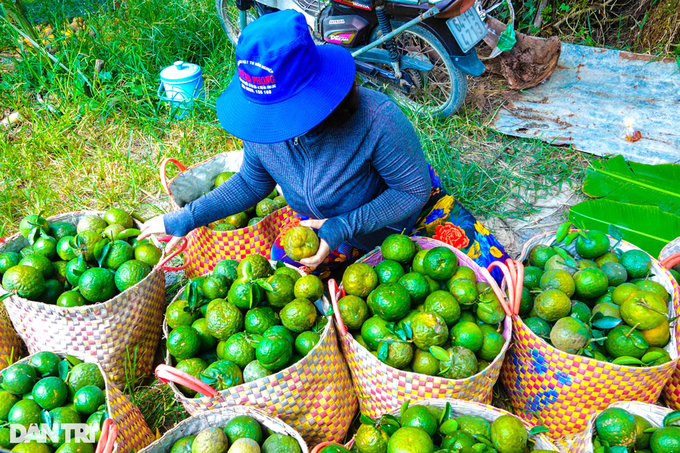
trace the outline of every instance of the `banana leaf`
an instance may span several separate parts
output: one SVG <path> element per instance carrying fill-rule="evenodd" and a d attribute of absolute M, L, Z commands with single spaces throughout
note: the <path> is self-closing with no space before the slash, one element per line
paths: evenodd
<path fill-rule="evenodd" d="M 662 248 L 669 242 L 680 236 L 680 217 L 665 211 L 656 206 L 638 205 L 618 202 L 605 199 L 590 199 L 576 205 L 570 209 L 569 217 L 572 222 L 586 229 L 594 229 L 608 233 L 610 224 L 616 226 L 623 234 L 623 239 L 641 248 L 653 256 L 658 256 Z"/>
<path fill-rule="evenodd" d="M 628 162 L 620 155 L 606 160 L 598 160 L 594 162 L 584 182 L 583 191 L 591 197 L 641 205 L 650 205 L 657 206 L 662 210 L 680 216 L 680 165 L 673 164 L 648 165 L 635 162 Z"/>

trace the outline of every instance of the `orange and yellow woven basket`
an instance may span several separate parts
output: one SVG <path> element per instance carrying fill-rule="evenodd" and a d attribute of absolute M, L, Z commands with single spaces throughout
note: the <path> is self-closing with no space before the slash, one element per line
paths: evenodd
<path fill-rule="evenodd" d="M 91 362 L 97 365 L 104 379 L 108 414 L 116 428 L 118 433 L 115 440 L 112 451 L 115 453 L 127 453 L 140 450 L 155 440 L 155 436 L 150 430 L 138 408 L 112 383 L 110 378 L 100 364 L 90 356 L 86 356 L 79 354 L 70 354 L 77 358 L 86 362 Z M 29 363 L 31 355 L 17 362 L 18 363 Z M 63 359 L 65 354 L 57 353 Z"/>
<path fill-rule="evenodd" d="M 512 324 L 509 316 L 505 319 L 503 335 L 506 343 L 500 353 L 492 363 L 480 373 L 466 379 L 456 380 L 410 372 L 390 367 L 381 361 L 368 350 L 359 344 L 347 330 L 343 324 L 336 303 L 341 294 L 335 294 L 332 287 L 331 292 L 334 305 L 335 320 L 340 337 L 340 343 L 352 377 L 362 413 L 372 417 L 377 417 L 397 410 L 405 400 L 417 401 L 424 399 L 450 398 L 487 403 L 491 403 L 493 387 L 498 378 L 512 335 Z M 455 252 L 460 264 L 472 268 L 480 281 L 488 282 L 493 279 L 485 269 L 481 268 L 463 253 L 451 246 L 437 240 L 423 237 L 411 238 L 425 250 L 440 246 L 449 248 Z M 376 249 L 364 257 L 359 261 L 371 265 L 376 265 L 383 260 L 380 250 Z"/>
<path fill-rule="evenodd" d="M 257 224 L 233 231 L 215 231 L 206 227 L 200 227 L 187 234 L 188 246 L 185 254 L 186 274 L 190 279 L 210 272 L 221 260 L 230 259 L 240 260 L 251 254 L 260 254 L 270 259 L 271 248 L 284 225 L 296 214 L 287 206 L 267 216 Z M 215 179 L 219 173 L 228 171 L 237 172 L 240 167 L 243 154 L 240 150 L 216 155 L 212 158 L 188 168 L 175 159 L 167 159 L 162 162 L 160 169 L 161 184 L 169 196 L 173 209 L 178 209 L 211 188 Z M 168 163 L 172 163 L 182 170 L 180 174 L 171 180 L 167 179 L 166 171 Z M 198 185 L 201 189 L 197 190 Z"/>
<path fill-rule="evenodd" d="M 10 296 L 4 300 L 5 308 L 18 334 L 25 343 L 30 354 L 45 350 L 82 356 L 97 361 L 107 372 L 115 383 L 125 383 L 125 371 L 134 364 L 137 377 L 152 373 L 153 360 L 160 336 L 165 304 L 165 280 L 163 267 L 159 264 L 141 282 L 107 301 L 95 304 L 68 308 L 25 299 L 16 295 Z M 86 215 L 103 215 L 103 212 L 83 211 L 49 217 L 49 222 L 67 222 L 76 224 L 79 218 Z M 0 247 L 0 251 L 17 251 L 28 243 L 20 234 L 8 238 Z M 5 290 L 0 287 L 0 294 L 4 294 Z"/>
<path fill-rule="evenodd" d="M 212 394 L 198 398 L 187 398 L 175 384 L 178 371 L 171 367 L 172 361 L 170 354 L 166 354 L 166 365 L 159 365 L 155 373 L 162 381 L 168 382 L 176 398 L 192 416 L 200 412 L 242 405 L 257 407 L 289 424 L 302 435 L 306 442 L 311 445 L 326 441 L 339 441 L 346 435 L 357 409 L 357 400 L 353 392 L 349 371 L 338 346 L 335 328 L 330 318 L 317 345 L 304 357 L 293 365 L 272 375 L 218 392 L 189 375 L 183 377 L 190 379 L 181 383 L 203 395 Z M 325 297 L 315 303 L 322 313 L 328 312 L 329 304 Z M 163 328 L 166 338 L 168 333 L 167 323 L 163 321 Z M 185 293 L 181 290 L 175 300 Z"/>
<path fill-rule="evenodd" d="M 675 370 L 678 357 L 676 336 L 672 336 L 667 348 L 673 361 L 659 366 L 643 368 L 617 365 L 567 353 L 554 348 L 531 331 L 516 314 L 513 318 L 514 332 L 514 342 L 508 353 L 501 375 L 502 382 L 508 392 L 511 403 L 520 416 L 534 423 L 543 425 L 551 430 L 551 436 L 556 438 L 585 429 L 592 415 L 619 401 L 638 401 L 652 403 L 657 401 L 664 386 Z M 661 283 L 672 296 L 668 313 L 673 317 L 680 309 L 680 293 L 658 261 L 653 259 L 652 270 L 652 279 Z M 525 260 L 532 247 L 539 244 L 554 245 L 554 232 L 536 236 L 526 243 L 520 259 Z M 624 251 L 638 248 L 630 243 L 622 242 L 617 247 Z M 573 243 L 570 252 L 575 252 Z M 612 245 L 617 242 L 610 238 Z"/>

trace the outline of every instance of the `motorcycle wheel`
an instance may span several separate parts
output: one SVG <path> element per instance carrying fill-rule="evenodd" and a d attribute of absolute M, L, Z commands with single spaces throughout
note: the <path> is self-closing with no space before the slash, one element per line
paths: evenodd
<path fill-rule="evenodd" d="M 390 88 L 395 97 L 414 111 L 428 114 L 438 117 L 447 117 L 458 111 L 463 105 L 467 89 L 467 79 L 465 74 L 456 67 L 441 41 L 427 29 L 420 25 L 415 25 L 394 38 L 398 53 L 416 58 L 425 59 L 434 65 L 433 69 L 427 72 L 420 72 L 408 69 L 409 73 L 419 87 L 408 94 L 397 87 L 390 87 L 382 81 L 377 81 L 362 75 L 380 88 Z M 375 29 L 370 41 L 378 40 L 382 35 L 379 29 Z M 404 22 L 392 20 L 391 22 L 394 29 L 404 24 Z M 384 69 L 393 70 L 391 66 L 385 64 Z M 385 48 L 382 44 L 379 48 Z"/>
<path fill-rule="evenodd" d="M 216 0 L 216 8 L 219 20 L 222 27 L 228 38 L 235 48 L 237 44 L 241 31 L 239 16 L 239 9 L 235 4 L 234 0 Z M 258 17 L 256 8 L 252 8 L 246 12 L 247 24 L 251 23 Z"/>

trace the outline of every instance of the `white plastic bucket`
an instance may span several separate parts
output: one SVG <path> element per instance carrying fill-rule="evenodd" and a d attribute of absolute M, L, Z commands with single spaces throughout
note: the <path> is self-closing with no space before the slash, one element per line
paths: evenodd
<path fill-rule="evenodd" d="M 173 109 L 179 109 L 177 117 L 183 117 L 185 113 L 193 107 L 193 100 L 204 97 L 203 88 L 202 72 L 200 66 L 198 65 L 177 60 L 174 64 L 163 69 L 160 74 L 161 81 L 157 93 L 160 100 L 172 103 Z"/>

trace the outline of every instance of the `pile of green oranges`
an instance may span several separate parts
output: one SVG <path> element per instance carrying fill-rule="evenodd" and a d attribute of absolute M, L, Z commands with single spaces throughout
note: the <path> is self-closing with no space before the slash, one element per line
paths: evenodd
<path fill-rule="evenodd" d="M 185 436 L 175 442 L 169 453 L 301 453 L 300 445 L 293 437 L 282 434 L 271 432 L 265 428 L 254 418 L 247 416 L 237 416 L 232 419 L 223 427 L 211 427 L 201 430 L 197 435 Z"/>
<path fill-rule="evenodd" d="M 574 232 L 570 237 L 564 236 L 564 230 L 557 238 L 557 244 L 566 242 L 565 247 L 538 245 L 532 248 L 525 264 L 520 314 L 527 326 L 537 335 L 548 341 L 559 350 L 621 365 L 636 366 L 657 366 L 672 360 L 664 348 L 670 341 L 671 320 L 668 314 L 668 307 L 671 297 L 663 285 L 651 279 L 651 258 L 644 252 L 636 249 L 623 252 L 615 246 L 611 247 L 608 235 L 595 230 Z M 574 241 L 576 256 L 570 253 L 564 248 Z"/>
<path fill-rule="evenodd" d="M 259 223 L 268 215 L 286 206 L 287 202 L 283 196 L 279 196 L 275 188 L 267 197 L 245 211 L 234 214 L 211 224 L 210 228 L 215 231 L 231 231 L 236 230 Z M 216 188 L 237 173 L 234 172 L 223 172 L 218 175 L 214 183 L 214 188 Z"/>
<path fill-rule="evenodd" d="M 408 403 L 403 406 L 399 416 L 383 415 L 377 422 L 362 414 L 352 450 L 361 453 L 429 453 L 440 452 L 463 453 L 524 453 L 528 452 L 545 453 L 549 450 L 533 449 L 534 442 L 530 437 L 544 429 L 528 431 L 520 419 L 511 415 L 503 415 L 492 421 L 478 415 L 454 415 L 451 405 L 447 403 L 444 408 L 421 405 L 410 405 Z M 318 453 L 350 453 L 345 447 L 332 445 L 322 448 Z"/>
<path fill-rule="evenodd" d="M 405 235 L 395 234 L 386 238 L 380 249 L 384 260 L 374 267 L 364 263 L 356 263 L 349 266 L 344 273 L 342 283 L 347 295 L 337 302 L 343 322 L 360 344 L 389 366 L 418 373 L 454 379 L 468 378 L 485 369 L 500 353 L 505 343 L 501 324 L 506 315 L 498 299 L 487 283 L 477 281 L 475 272 L 471 268 L 459 265 L 455 253 L 446 247 L 419 250 L 418 244 Z"/>
<path fill-rule="evenodd" d="M 170 304 L 166 311 L 166 320 L 169 330 L 166 345 L 169 353 L 176 363 L 176 368 L 200 379 L 219 391 L 227 388 L 256 380 L 291 366 L 311 351 L 318 342 L 327 322 L 326 318 L 319 313 L 314 303 L 323 296 L 324 289 L 321 280 L 313 275 L 302 276 L 294 269 L 281 264 L 275 268 L 262 255 L 254 254 L 246 257 L 240 263 L 234 260 L 224 260 L 217 264 L 211 274 L 193 279 L 187 286 L 181 298 Z M 189 389 L 179 387 L 187 395 L 195 395 Z"/>
<path fill-rule="evenodd" d="M 86 423 L 95 434 L 95 441 L 99 440 L 102 424 L 108 417 L 104 379 L 97 365 L 92 363 L 84 363 L 71 355 L 63 359 L 53 352 L 44 351 L 33 355 L 27 363 L 21 362 L 12 365 L 3 371 L 0 395 L 0 420 L 5 424 L 16 424 L 24 426 L 28 430 L 31 424 L 46 424 L 56 431 L 59 440 L 52 440 L 48 435 L 46 444 L 33 440 L 14 445 L 10 443 L 10 427 L 0 427 L 0 447 L 18 452 L 33 453 L 94 453 L 97 444 L 79 442 L 69 436 L 70 440 L 66 443 L 66 430 L 60 425 Z"/>
<path fill-rule="evenodd" d="M 138 283 L 148 275 L 161 258 L 163 252 L 147 240 L 137 241 L 140 230 L 133 228 L 133 218 L 122 210 L 112 207 L 101 217 L 94 215 L 81 216 L 76 224 L 61 222 L 50 223 L 39 215 L 30 215 L 23 218 L 18 229 L 29 244 L 17 251 L 0 253 L 0 271 L 3 288 L 8 292 L 32 300 L 65 307 L 76 307 L 106 301 Z"/>
<path fill-rule="evenodd" d="M 645 418 L 618 407 L 610 407 L 599 414 L 595 421 L 595 432 L 593 436 L 593 453 L 626 453 L 632 451 L 639 453 L 673 453 L 680 452 L 680 427 L 673 424 L 679 420 L 680 411 L 671 412 L 666 416 L 662 427 L 655 427 Z"/>

